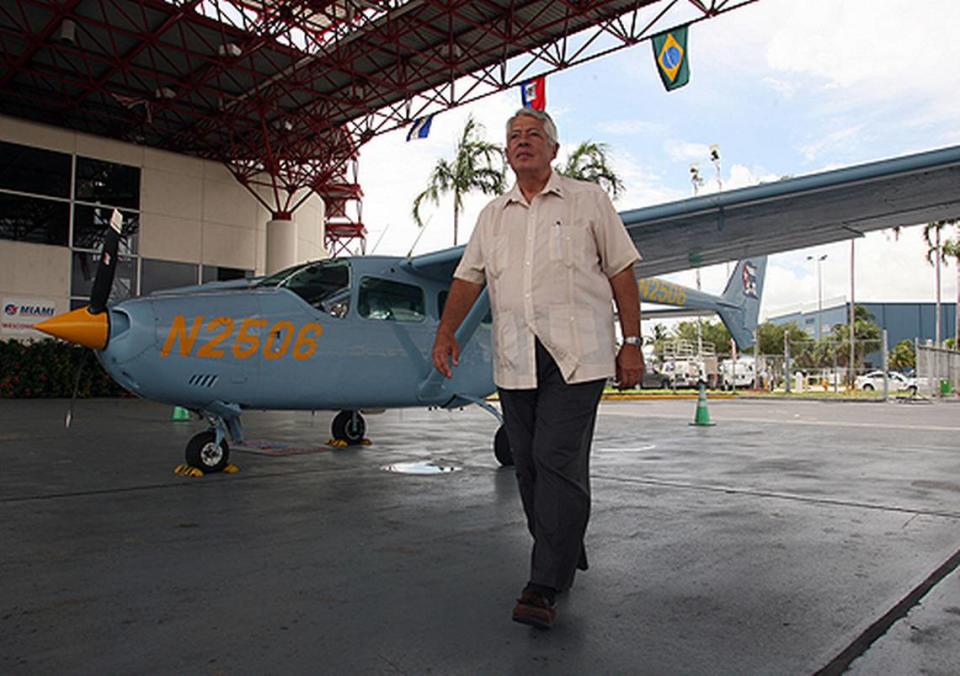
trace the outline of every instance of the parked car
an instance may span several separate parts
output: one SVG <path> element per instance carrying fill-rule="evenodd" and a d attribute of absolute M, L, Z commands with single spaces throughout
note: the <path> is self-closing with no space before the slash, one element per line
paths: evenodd
<path fill-rule="evenodd" d="M 888 381 L 888 387 L 890 391 L 898 392 L 905 391 L 912 393 L 916 393 L 917 389 L 917 382 L 915 378 L 909 378 L 898 372 L 890 371 L 887 373 Z M 855 389 L 867 391 L 878 391 L 883 389 L 883 370 L 875 370 L 855 378 Z"/>

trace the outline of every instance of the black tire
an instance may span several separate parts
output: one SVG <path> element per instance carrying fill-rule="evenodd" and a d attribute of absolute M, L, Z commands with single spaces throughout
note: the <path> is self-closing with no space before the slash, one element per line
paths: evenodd
<path fill-rule="evenodd" d="M 913 397 L 917 395 L 918 389 L 916 385 L 912 385 L 907 388 L 908 393 L 912 397 Z"/>
<path fill-rule="evenodd" d="M 504 426 L 501 425 L 496 432 L 494 440 L 494 450 L 495 456 L 501 466 L 507 467 L 515 465 L 512 453 Z"/>
<path fill-rule="evenodd" d="M 225 439 L 221 441 L 219 449 L 216 444 L 216 433 L 212 430 L 199 433 L 191 438 L 186 447 L 185 454 L 186 464 L 199 469 L 206 473 L 213 473 L 222 471 L 227 465 L 229 461 L 229 446 Z"/>
<path fill-rule="evenodd" d="M 865 391 L 872 391 L 875 389 L 873 385 L 869 383 L 865 383 L 867 384 L 864 384 L 863 389 Z"/>
<path fill-rule="evenodd" d="M 331 427 L 333 439 L 345 441 L 350 445 L 355 445 L 359 444 L 363 441 L 366 429 L 364 418 L 358 412 L 354 421 L 354 411 L 341 411 L 334 419 Z"/>

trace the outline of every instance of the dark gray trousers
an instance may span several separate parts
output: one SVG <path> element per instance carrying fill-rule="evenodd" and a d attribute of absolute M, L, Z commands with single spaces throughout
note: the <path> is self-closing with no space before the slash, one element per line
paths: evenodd
<path fill-rule="evenodd" d="M 562 590 L 571 587 L 577 567 L 586 568 L 586 558 L 583 540 L 590 512 L 589 457 L 598 405 L 605 385 L 605 379 L 567 385 L 550 353 L 536 340 L 537 389 L 499 389 L 506 431 L 514 459 L 519 489 L 530 532 L 534 538 L 529 582 Z"/>

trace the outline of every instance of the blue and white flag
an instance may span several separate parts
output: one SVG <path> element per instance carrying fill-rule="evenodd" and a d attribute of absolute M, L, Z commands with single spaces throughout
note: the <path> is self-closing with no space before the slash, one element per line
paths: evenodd
<path fill-rule="evenodd" d="M 428 137 L 434 115 L 429 115 L 427 116 L 415 119 L 406 137 L 406 141 L 409 141 L 417 139 L 424 139 Z"/>

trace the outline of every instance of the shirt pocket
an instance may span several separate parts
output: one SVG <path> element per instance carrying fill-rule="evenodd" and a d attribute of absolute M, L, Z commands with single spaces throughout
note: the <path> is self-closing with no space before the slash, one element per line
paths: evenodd
<path fill-rule="evenodd" d="M 504 311 L 495 321 L 494 330 L 494 351 L 499 369 L 510 370 L 516 368 L 519 344 L 519 337 L 515 319 L 512 313 Z"/>
<path fill-rule="evenodd" d="M 588 249 L 587 228 L 586 224 L 565 225 L 556 224 L 551 226 L 550 241 L 550 260 L 560 262 L 569 267 L 573 267 L 585 265 L 596 256 L 592 249 Z"/>
<path fill-rule="evenodd" d="M 499 278 L 509 265 L 510 249 L 508 238 L 502 234 L 495 239 L 492 249 L 492 255 L 488 263 L 487 268 L 490 275 L 495 279 Z"/>

